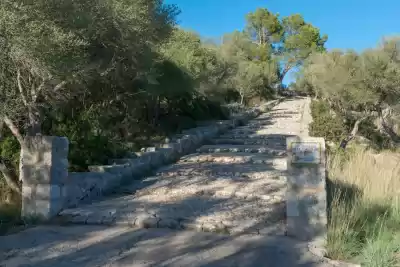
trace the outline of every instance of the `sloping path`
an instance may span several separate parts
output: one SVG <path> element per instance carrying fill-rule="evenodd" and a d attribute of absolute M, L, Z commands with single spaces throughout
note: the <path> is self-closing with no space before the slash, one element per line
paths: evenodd
<path fill-rule="evenodd" d="M 336 266 L 311 254 L 304 243 L 300 243 L 285 237 L 285 177 L 286 163 L 285 140 L 287 136 L 300 134 L 302 127 L 300 122 L 307 101 L 303 99 L 292 99 L 281 103 L 270 112 L 251 121 L 248 125 L 233 129 L 199 149 L 198 153 L 186 156 L 175 164 L 159 170 L 157 175 L 117 190 L 115 194 L 104 200 L 77 208 L 62 211 L 58 222 L 77 224 L 64 226 L 43 226 L 5 237 L 0 237 L 0 266 L 125 266 L 130 267 L 143 266 L 239 266 L 248 267 L 277 266 L 294 266 L 325 267 Z"/>
<path fill-rule="evenodd" d="M 199 148 L 198 153 L 186 156 L 175 164 L 163 168 L 154 176 L 120 189 L 108 199 L 88 205 L 63 211 L 61 215 L 64 222 L 93 225 L 114 223 L 125 226 L 138 226 L 144 228 L 167 228 L 217 232 L 235 234 L 274 234 L 285 235 L 285 203 L 286 137 L 299 133 L 304 100 L 292 100 L 280 104 L 269 113 L 264 114 L 252 120 L 246 125 L 234 129 L 208 144 Z"/>

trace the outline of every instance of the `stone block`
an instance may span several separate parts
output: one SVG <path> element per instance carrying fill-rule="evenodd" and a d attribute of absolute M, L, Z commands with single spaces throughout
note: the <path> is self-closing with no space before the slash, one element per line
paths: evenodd
<path fill-rule="evenodd" d="M 132 179 L 133 179 L 132 170 L 131 164 L 124 164 L 122 165 L 107 165 L 93 166 L 89 166 L 89 170 L 93 173 L 109 173 L 114 175 L 115 177 L 119 177 L 121 182 L 123 180 L 124 181 Z"/>
<path fill-rule="evenodd" d="M 106 191 L 114 188 L 120 185 L 122 181 L 123 180 L 121 175 L 119 174 L 108 174 L 104 173 L 103 175 L 102 173 L 102 179 L 104 179 L 104 185 L 103 190 Z"/>
<path fill-rule="evenodd" d="M 22 217 L 26 219 L 35 219 L 37 218 L 46 220 L 53 217 L 65 207 L 65 203 L 63 199 L 57 199 L 49 201 L 50 200 L 30 199 L 24 199 L 22 207 Z"/>
<path fill-rule="evenodd" d="M 162 153 L 158 151 L 154 152 L 149 152 L 150 162 L 150 167 L 152 168 L 156 168 L 160 166 L 164 163 L 164 157 Z"/>
<path fill-rule="evenodd" d="M 138 179 L 142 177 L 151 169 L 149 164 L 147 163 L 143 163 L 139 162 L 132 166 L 132 174 L 134 179 Z"/>
<path fill-rule="evenodd" d="M 179 155 L 186 153 L 190 150 L 193 144 L 193 137 L 191 136 L 185 136 L 180 139 L 177 140 L 177 143 L 176 150 Z"/>
<path fill-rule="evenodd" d="M 22 202 L 22 217 L 39 217 L 47 219 L 57 214 L 63 207 L 65 199 L 62 193 L 62 186 L 67 182 L 68 176 L 68 148 L 69 144 L 68 139 L 64 137 L 48 136 L 25 137 L 25 146 L 21 149 L 20 160 L 20 178 L 22 181 L 22 191 L 23 195 Z"/>
<path fill-rule="evenodd" d="M 163 148 L 169 149 L 168 148 L 172 149 L 173 153 L 174 160 L 175 159 L 177 159 L 182 152 L 183 151 L 183 147 L 179 140 L 181 139 L 177 139 L 176 142 L 164 145 Z"/>
<path fill-rule="evenodd" d="M 60 185 L 46 184 L 39 184 L 35 186 L 34 185 L 35 195 L 36 199 L 43 200 L 51 200 L 49 201 L 56 200 L 60 200 L 63 196 L 62 197 L 61 187 Z"/>
<path fill-rule="evenodd" d="M 300 137 L 291 137 L 287 139 L 287 150 L 288 154 L 287 165 L 287 190 L 286 194 L 287 204 L 287 233 L 288 235 L 304 241 L 310 241 L 315 239 L 326 238 L 327 228 L 327 203 L 325 166 L 326 162 L 325 155 L 325 142 L 323 138 Z"/>
<path fill-rule="evenodd" d="M 176 159 L 175 154 L 172 148 L 160 148 L 159 151 L 162 154 L 163 158 L 163 162 L 166 163 L 171 163 Z"/>
<path fill-rule="evenodd" d="M 68 173 L 68 148 L 69 144 L 67 139 L 63 137 L 47 136 L 37 136 L 33 137 L 26 137 L 25 139 L 26 147 L 21 148 L 20 161 L 20 179 L 26 184 L 60 184 L 66 181 Z"/>
<path fill-rule="evenodd" d="M 114 174 L 106 172 L 88 172 L 84 173 L 70 173 L 69 182 L 64 186 L 63 191 L 65 195 L 67 202 L 66 206 L 70 207 L 76 205 L 80 202 L 84 201 L 88 201 L 96 198 L 107 193 L 110 190 L 120 185 L 122 181 L 122 176 L 119 174 Z"/>
<path fill-rule="evenodd" d="M 117 165 L 130 164 L 133 159 L 131 158 L 124 158 L 120 159 L 109 159 L 108 161 L 109 165 Z M 134 159 L 136 159 L 135 157 Z"/>

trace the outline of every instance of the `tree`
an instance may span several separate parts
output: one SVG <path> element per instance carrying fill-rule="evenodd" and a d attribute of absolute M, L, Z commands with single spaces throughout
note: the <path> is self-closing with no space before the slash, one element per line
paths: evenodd
<path fill-rule="evenodd" d="M 278 58 L 280 67 L 280 73 L 279 77 L 281 83 L 288 72 L 293 68 L 301 66 L 306 58 L 314 51 L 324 51 L 324 45 L 327 40 L 327 35 L 321 36 L 319 29 L 310 24 L 305 22 L 303 18 L 300 14 L 296 14 L 285 17 L 280 21 L 279 14 L 272 14 L 268 9 L 260 8 L 253 12 L 247 14 L 247 30 L 252 38 L 253 42 L 257 43 L 262 51 L 270 52 L 274 56 Z"/>
<path fill-rule="evenodd" d="M 265 94 L 264 90 L 271 89 L 270 86 L 275 77 L 273 76 L 274 72 L 272 66 L 268 64 L 259 63 L 251 61 L 243 61 L 238 63 L 238 70 L 236 74 L 232 79 L 232 86 L 237 87 L 241 98 L 239 103 L 243 104 L 245 100 L 255 96 L 256 95 L 261 95 Z"/>
<path fill-rule="evenodd" d="M 151 71 L 153 60 L 156 56 L 152 47 L 166 39 L 172 29 L 177 11 L 174 6 L 164 5 L 161 0 L 115 1 L 66 1 L 44 0 L 33 1 L 25 0 L 5 0 L 0 3 L 0 56 L 2 64 L 0 68 L 1 85 L 0 90 L 0 99 L 2 103 L 0 110 L 1 125 L 6 124 L 23 148 L 25 135 L 34 135 L 41 134 L 45 112 L 79 96 L 86 94 L 111 102 L 121 102 L 122 95 L 130 95 L 138 88 L 134 86 L 137 80 L 146 78 Z M 5 162 L 0 158 L 0 171 L 7 177 Z M 106 96 L 104 90 L 110 90 Z"/>
<path fill-rule="evenodd" d="M 240 32 L 236 31 L 231 34 L 225 35 L 223 39 L 223 43 L 220 48 L 221 53 L 230 67 L 228 77 L 226 80 L 226 86 L 229 88 L 235 88 L 238 92 L 240 96 L 240 102 L 243 103 L 248 99 L 255 96 L 267 97 L 271 97 L 272 92 L 271 92 L 278 80 L 277 62 L 269 56 L 262 57 L 260 54 L 259 45 L 253 42 L 247 33 Z"/>
<path fill-rule="evenodd" d="M 347 120 L 353 122 L 352 132 L 343 140 L 342 147 L 345 148 L 347 143 L 357 134 L 361 123 L 367 119 L 373 119 L 381 132 L 383 132 L 391 138 L 393 142 L 398 142 L 399 138 L 387 124 L 388 116 L 394 112 L 400 98 L 400 60 L 399 56 L 400 48 L 398 39 L 384 40 L 380 47 L 367 50 L 360 54 L 353 51 L 342 52 L 338 50 L 330 52 L 316 53 L 311 56 L 304 69 L 304 78 L 307 83 L 310 84 L 317 97 L 326 100 L 330 105 L 332 109 L 343 114 Z"/>

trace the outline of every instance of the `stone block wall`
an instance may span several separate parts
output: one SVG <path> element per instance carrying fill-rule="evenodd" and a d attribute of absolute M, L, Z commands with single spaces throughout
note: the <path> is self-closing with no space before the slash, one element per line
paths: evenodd
<path fill-rule="evenodd" d="M 20 178 L 23 182 L 22 191 L 22 217 L 38 216 L 47 219 L 57 214 L 61 208 L 65 206 L 64 200 L 67 193 L 65 189 L 68 179 L 68 149 L 69 143 L 67 138 L 50 136 L 25 137 L 25 147 L 21 148 L 20 161 Z"/>
<path fill-rule="evenodd" d="M 21 151 L 21 172 L 23 179 L 23 187 L 24 199 L 22 212 L 24 216 L 33 215 L 40 215 L 47 219 L 57 215 L 62 209 L 74 207 L 85 201 L 89 201 L 106 194 L 120 185 L 133 182 L 162 166 L 176 161 L 182 156 L 193 152 L 206 141 L 229 129 L 244 123 L 250 119 L 271 108 L 280 101 L 275 100 L 231 117 L 229 120 L 215 121 L 204 123 L 193 129 L 186 130 L 176 135 L 167 143 L 143 149 L 139 152 L 133 153 L 131 158 L 117 159 L 110 160 L 109 165 L 89 167 L 89 172 L 76 172 L 68 173 L 68 139 L 61 137 L 36 137 L 28 141 L 32 149 Z M 36 151 L 32 155 L 31 151 Z"/>
<path fill-rule="evenodd" d="M 325 143 L 324 138 L 300 137 L 294 137 L 287 140 L 288 150 L 287 175 L 287 234 L 298 239 L 306 241 L 311 241 L 317 238 L 325 237 L 327 230 L 327 205 L 325 165 Z M 319 157 L 316 161 L 308 163 L 296 163 L 294 157 L 296 156 L 292 149 L 292 145 L 295 141 L 303 145 L 311 144 L 316 147 L 319 147 Z"/>

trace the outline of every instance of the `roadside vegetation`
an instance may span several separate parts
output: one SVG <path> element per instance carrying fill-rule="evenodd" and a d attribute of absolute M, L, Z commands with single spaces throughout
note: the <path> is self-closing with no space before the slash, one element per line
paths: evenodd
<path fill-rule="evenodd" d="M 24 143 L 24 136 L 47 135 L 65 136 L 70 140 L 69 159 L 70 171 L 86 171 L 89 165 L 106 164 L 108 159 L 122 157 L 152 143 L 162 141 L 168 136 L 187 128 L 194 127 L 199 120 L 226 119 L 230 112 L 224 105 L 234 102 L 244 106 L 274 98 L 282 85 L 282 80 L 290 70 L 300 66 L 313 51 L 324 51 L 325 36 L 320 36 L 319 30 L 298 15 L 281 18 L 265 9 L 258 9 L 247 16 L 246 29 L 224 35 L 219 43 L 204 39 L 196 33 L 179 28 L 176 22 L 180 11 L 178 6 L 165 4 L 163 0 L 137 0 L 133 1 L 113 0 L 98 1 L 70 0 L 63 1 L 49 0 L 5 0 L 0 2 L 0 222 L 0 230 L 10 225 L 23 224 L 19 217 L 20 193 L 19 168 L 19 152 Z"/>
<path fill-rule="evenodd" d="M 248 14 L 245 30 L 225 34 L 219 42 L 205 40 L 196 33 L 179 28 L 176 21 L 180 11 L 177 6 L 165 4 L 163 0 L 137 0 L 133 1 L 113 0 L 98 1 L 72 0 L 61 1 L 51 0 L 2 0 L 0 7 L 0 234 L 11 226 L 26 224 L 20 218 L 19 152 L 24 143 L 24 137 L 39 134 L 65 136 L 70 140 L 69 162 L 71 171 L 86 171 L 89 165 L 106 164 L 108 159 L 126 156 L 144 146 L 164 140 L 168 136 L 195 125 L 200 120 L 226 119 L 230 114 L 226 104 L 237 102 L 242 106 L 273 99 L 285 86 L 281 83 L 291 70 L 299 70 L 297 81 L 288 88 L 314 98 L 311 109 L 314 121 L 310 126 L 310 135 L 326 137 L 329 149 L 329 225 L 328 254 L 331 258 L 357 261 L 372 267 L 400 266 L 400 162 L 398 149 L 400 140 L 400 39 L 394 38 L 384 39 L 377 47 L 361 52 L 332 50 L 327 52 L 324 47 L 327 37 L 320 34 L 319 29 L 308 23 L 298 14 L 282 17 L 262 7 Z"/>
<path fill-rule="evenodd" d="M 328 237 L 328 256 L 337 259 L 353 260 L 361 263 L 365 266 L 400 266 L 400 162 L 400 154 L 388 151 L 377 153 L 364 148 L 356 147 L 346 153 L 346 160 L 341 153 L 331 155 L 331 159 L 329 167 L 330 189 L 330 217 Z"/>
<path fill-rule="evenodd" d="M 329 208 L 328 256 L 334 259 L 361 262 L 363 266 L 377 267 L 382 266 L 400 266 L 400 152 L 399 148 L 400 106 L 400 38 L 389 38 L 383 40 L 378 47 L 359 53 L 352 51 L 333 51 L 313 54 L 304 65 L 293 88 L 314 98 L 311 106 L 313 122 L 310 126 L 310 135 L 325 137 L 328 146 Z"/>

